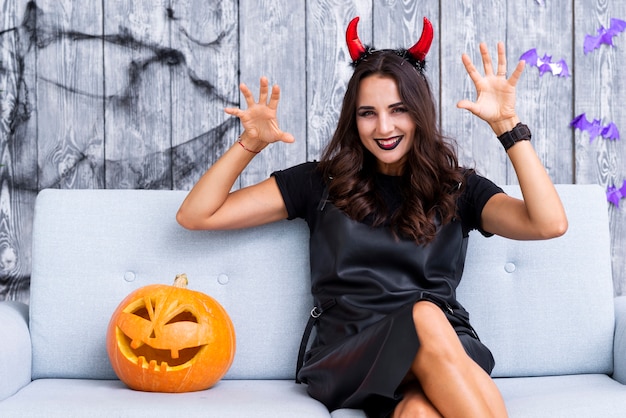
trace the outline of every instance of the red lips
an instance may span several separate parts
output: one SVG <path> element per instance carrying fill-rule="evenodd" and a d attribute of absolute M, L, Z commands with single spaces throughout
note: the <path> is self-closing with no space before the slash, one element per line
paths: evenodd
<path fill-rule="evenodd" d="M 397 137 L 393 137 L 385 139 L 375 139 L 377 146 L 383 150 L 392 150 L 396 148 L 402 140 L 404 136 L 395 136 Z"/>

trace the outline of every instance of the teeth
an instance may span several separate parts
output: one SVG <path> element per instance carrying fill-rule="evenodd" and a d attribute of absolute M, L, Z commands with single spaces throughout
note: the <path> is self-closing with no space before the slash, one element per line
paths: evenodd
<path fill-rule="evenodd" d="M 393 145 L 394 143 L 398 141 L 398 138 L 393 138 L 395 139 L 384 140 L 380 141 L 381 144 L 385 146 Z"/>
<path fill-rule="evenodd" d="M 171 349 L 171 357 L 174 359 L 178 359 L 179 357 L 179 351 L 176 349 Z"/>
<path fill-rule="evenodd" d="M 402 138 L 401 136 L 397 136 L 389 139 L 378 139 L 376 140 L 379 146 L 380 147 L 384 149 L 391 149 L 395 147 L 399 142 Z"/>
<path fill-rule="evenodd" d="M 137 349 L 143 345 L 143 342 L 140 340 L 135 340 L 137 339 L 133 340 L 132 339 L 131 345 L 130 343 L 131 348 L 136 350 Z"/>
<path fill-rule="evenodd" d="M 137 359 L 137 365 L 143 368 L 149 369 L 153 369 L 154 371 L 161 372 L 166 372 L 169 366 L 167 362 L 166 361 L 162 361 L 159 365 L 156 360 L 152 360 L 148 363 L 147 359 L 143 356 L 139 356 Z"/>

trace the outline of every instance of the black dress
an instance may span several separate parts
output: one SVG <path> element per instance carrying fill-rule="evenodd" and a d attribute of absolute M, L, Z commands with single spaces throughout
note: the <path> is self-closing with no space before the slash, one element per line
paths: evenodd
<path fill-rule="evenodd" d="M 314 163 L 309 163 L 274 173 L 286 203 L 290 218 L 304 217 L 310 226 L 311 288 L 316 306 L 325 308 L 317 320 L 315 337 L 297 377 L 308 386 L 308 394 L 324 403 L 330 411 L 340 408 L 360 408 L 370 416 L 388 416 L 402 397 L 397 389 L 407 373 L 419 347 L 419 343 L 412 317 L 412 309 L 415 302 L 426 299 L 436 303 L 445 313 L 469 355 L 488 373 L 494 368 L 494 361 L 490 351 L 481 343 L 469 322 L 469 315 L 456 299 L 456 289 L 462 276 L 469 230 L 479 228 L 480 211 L 490 196 L 502 190 L 477 174 L 470 174 L 459 200 L 459 219 L 440 227 L 436 238 L 426 246 L 417 245 L 411 240 L 398 239 L 386 227 L 374 227 L 351 219 L 324 198 L 324 182 Z M 386 198 L 391 205 L 398 204 L 392 201 L 397 178 L 380 175 L 376 182 L 391 196 Z"/>

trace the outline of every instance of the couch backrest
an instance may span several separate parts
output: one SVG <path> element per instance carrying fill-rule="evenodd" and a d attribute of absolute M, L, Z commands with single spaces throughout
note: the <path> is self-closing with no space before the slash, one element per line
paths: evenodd
<path fill-rule="evenodd" d="M 603 189 L 596 185 L 557 185 L 568 216 L 569 228 L 566 234 L 556 239 L 543 241 L 514 241 L 497 237 L 485 238 L 475 231 L 471 234 L 464 276 L 458 291 L 458 298 L 470 312 L 472 323 L 485 344 L 490 347 L 496 360 L 493 376 L 523 376 L 583 373 L 608 373 L 612 371 L 613 359 L 614 308 L 608 215 L 608 203 Z M 504 189 L 511 195 L 520 196 L 519 186 L 508 186 Z"/>
<path fill-rule="evenodd" d="M 177 273 L 188 273 L 191 288 L 205 292 L 218 300 L 231 315 L 237 334 L 237 354 L 226 379 L 256 378 L 293 379 L 299 341 L 311 307 L 309 284 L 308 230 L 303 221 L 284 221 L 249 230 L 214 232 L 186 231 L 175 222 L 175 213 L 187 192 L 131 190 L 54 190 L 43 190 L 36 200 L 33 241 L 33 262 L 31 282 L 30 322 L 33 347 L 33 377 L 115 378 L 105 350 L 105 333 L 111 314 L 124 297 L 137 288 L 153 283 L 170 284 Z M 483 341 L 492 349 L 496 360 L 495 376 L 508 376 L 605 372 L 612 370 L 612 341 L 614 322 L 607 203 L 600 186 L 560 185 L 559 190 L 571 222 L 567 234 L 555 240 L 520 242 L 494 237 L 486 239 L 475 231 L 471 235 L 464 277 L 458 293 Z M 507 186 L 507 193 L 520 194 L 517 186 Z"/>
<path fill-rule="evenodd" d="M 186 231 L 175 222 L 175 214 L 186 193 L 181 191 L 111 190 L 43 190 L 36 200 L 33 242 L 33 261 L 31 283 L 30 320 L 33 349 L 33 378 L 57 377 L 72 378 L 116 378 L 105 350 L 106 329 L 111 315 L 120 302 L 135 289 L 152 283 L 171 284 L 176 274 L 187 273 L 190 282 L 189 288 L 211 295 L 223 305 L 233 321 L 237 338 L 237 354 L 226 378 L 253 378 L 290 379 L 294 377 L 297 350 L 311 304 L 309 284 L 308 229 L 303 221 L 284 221 L 258 228 L 229 232 Z"/>

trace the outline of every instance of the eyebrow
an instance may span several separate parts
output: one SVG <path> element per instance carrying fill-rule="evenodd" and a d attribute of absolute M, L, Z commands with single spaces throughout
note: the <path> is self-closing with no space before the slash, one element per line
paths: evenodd
<path fill-rule="evenodd" d="M 401 106 L 405 105 L 404 104 L 403 102 L 398 102 L 390 105 L 387 107 L 390 109 Z M 375 108 L 372 106 L 361 106 L 356 109 L 358 110 L 370 110 Z"/>

